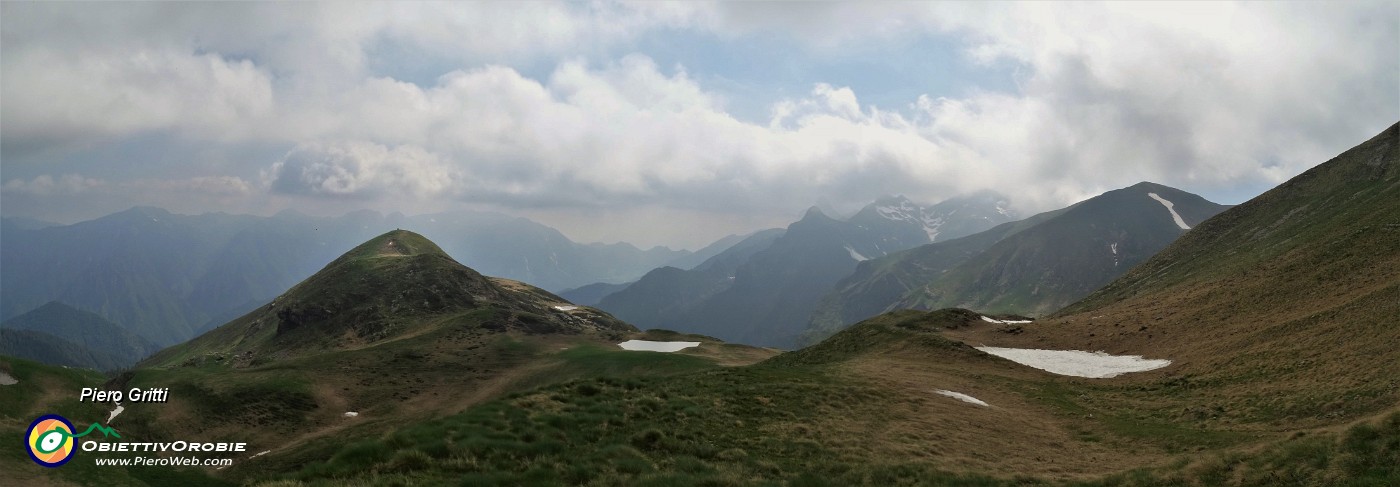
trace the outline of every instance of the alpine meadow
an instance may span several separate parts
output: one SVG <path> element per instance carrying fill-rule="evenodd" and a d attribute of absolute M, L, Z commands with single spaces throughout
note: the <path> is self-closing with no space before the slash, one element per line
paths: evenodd
<path fill-rule="evenodd" d="M 1050 486 L 1400 486 L 1400 56 L 1400 4 L 1393 2 L 571 2 L 1 2 L 0 7 L 0 438 L 0 485 L 9 486 Z"/>

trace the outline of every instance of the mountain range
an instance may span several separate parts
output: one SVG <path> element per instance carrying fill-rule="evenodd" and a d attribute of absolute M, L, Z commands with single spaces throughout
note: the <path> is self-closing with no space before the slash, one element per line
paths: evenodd
<path fill-rule="evenodd" d="M 1400 361 L 1396 360 L 1400 287 L 1400 126 L 1392 126 L 1376 137 L 1247 202 L 1198 223 L 1182 218 L 1193 229 L 1104 288 L 1048 317 L 1028 322 L 966 309 L 898 310 L 866 319 L 814 345 L 745 367 L 705 370 L 652 380 L 601 378 L 551 386 L 478 405 L 462 413 L 408 427 L 389 437 L 335 449 L 328 460 L 264 479 L 397 481 L 427 483 L 458 480 L 473 471 L 434 462 L 413 469 L 393 470 L 396 461 L 447 442 L 438 457 L 463 458 L 501 482 L 738 484 L 763 482 L 823 485 L 1391 485 L 1400 479 Z M 988 354 L 986 346 L 1099 351 L 1087 357 L 1168 361 L 1159 369 L 1106 378 L 1065 376 Z M 526 459 L 493 453 L 495 448 L 519 448 L 542 437 L 558 442 Z M 620 456 L 633 467 L 613 468 Z"/>
<path fill-rule="evenodd" d="M 959 239 L 935 243 L 860 263 L 854 273 L 841 280 L 816 308 L 805 340 L 812 344 L 840 328 L 883 312 L 901 309 L 971 308 L 989 312 L 1039 316 L 1053 312 L 1091 293 L 1175 241 L 1189 229 L 1228 208 L 1184 191 L 1145 181 L 1121 190 L 1110 191 L 1066 208 L 1037 215 Z"/>
<path fill-rule="evenodd" d="M 362 211 L 332 218 L 306 216 L 289 210 L 271 217 L 220 214 L 179 215 L 155 208 L 135 208 L 90 221 L 69 225 L 51 225 L 5 218 L 0 236 L 4 272 L 0 279 L 0 318 L 12 317 L 54 300 L 92 311 L 161 346 L 178 343 L 242 314 L 309 275 L 344 249 L 381 232 L 402 227 L 418 228 L 444 244 L 454 254 L 491 274 L 540 283 L 544 288 L 557 290 L 595 282 L 630 282 L 658 265 L 687 265 L 686 258 L 709 257 L 723 248 L 712 246 L 697 253 L 657 248 L 641 250 L 627 244 L 580 244 L 543 225 L 524 219 L 489 213 L 467 212 L 409 217 Z"/>
<path fill-rule="evenodd" d="M 986 288 L 936 280 L 905 289 L 969 292 L 961 301 L 996 308 L 1042 299 L 1059 309 L 1031 319 L 983 309 L 892 310 L 859 321 L 791 353 L 722 342 L 710 336 L 662 330 L 642 331 L 600 309 L 580 305 L 525 282 L 485 275 L 455 259 L 424 235 L 399 229 L 368 238 L 235 319 L 111 376 L 0 356 L 0 436 L 21 437 L 37 415 L 53 414 L 117 428 L 124 441 L 160 442 L 194 438 L 248 443 L 250 453 L 221 468 L 125 468 L 78 461 L 54 470 L 26 464 L 0 470 L 4 485 L 95 483 L 126 485 L 477 484 L 488 485 L 1392 485 L 1400 480 L 1400 326 L 1400 123 L 1243 204 L 1226 209 L 1164 186 L 1142 183 L 1057 210 L 905 252 L 859 261 L 901 238 L 812 211 L 790 227 L 747 236 L 689 270 L 661 267 L 652 273 L 657 284 L 712 272 L 734 282 L 702 300 L 703 304 L 745 291 L 769 299 L 769 308 L 801 303 L 805 288 L 760 285 L 828 276 L 830 261 L 868 262 L 870 277 L 900 266 L 919 271 L 864 281 L 866 293 L 941 266 L 962 279 L 1008 279 L 1005 286 Z M 169 403 L 113 405 L 72 400 L 80 387 L 169 387 Z M 64 328 L 93 318 L 62 303 L 49 303 L 9 323 L 81 337 L 86 330 Z M 1088 284 L 1072 267 L 1101 271 L 1130 267 L 1062 308 L 1052 304 Z M 1085 375 L 1064 364 L 1152 364 L 1107 375 Z M 629 351 L 634 343 L 680 346 L 675 352 Z M 0 454 L 24 459 L 15 443 Z M 645 276 L 621 292 L 641 292 Z M 1026 359 L 1056 353 L 1053 363 Z M 117 459 L 149 454 L 112 452 Z"/>
<path fill-rule="evenodd" d="M 753 236 L 691 270 L 668 268 L 654 270 L 636 283 L 597 302 L 599 307 L 643 328 L 663 328 L 712 336 L 735 343 L 792 348 L 805 327 L 815 304 L 838 281 L 855 270 L 857 263 L 923 244 L 961 237 L 1013 219 L 1005 198 L 990 192 L 979 192 L 923 208 L 900 195 L 878 199 L 844 221 L 831 218 L 815 207 L 781 232 L 773 229 Z"/>

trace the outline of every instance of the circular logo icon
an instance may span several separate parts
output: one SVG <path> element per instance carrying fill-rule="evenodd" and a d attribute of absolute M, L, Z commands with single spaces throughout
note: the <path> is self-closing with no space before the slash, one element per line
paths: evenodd
<path fill-rule="evenodd" d="M 27 450 L 33 461 L 42 466 L 52 468 L 58 467 L 71 460 L 75 449 L 74 428 L 71 422 L 59 415 L 49 414 L 37 418 L 30 426 L 25 434 Z"/>

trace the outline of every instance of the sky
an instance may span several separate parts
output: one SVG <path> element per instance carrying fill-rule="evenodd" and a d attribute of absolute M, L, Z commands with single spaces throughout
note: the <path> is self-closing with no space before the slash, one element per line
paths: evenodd
<path fill-rule="evenodd" d="M 575 240 L 696 248 L 725 235 L 785 225 L 817 202 L 848 212 L 884 195 L 902 194 L 926 204 L 985 188 L 1004 193 L 1022 214 L 1055 209 L 1108 190 L 1152 180 L 1229 204 L 1240 203 L 1379 133 L 1400 116 L 1400 2 L 1113 3 L 773 2 L 145 3 L 0 3 L 0 215 L 72 223 L 143 204 L 183 213 L 225 212 L 269 215 L 288 208 L 334 216 L 358 209 L 415 214 L 472 209 L 521 215 L 558 228 Z"/>

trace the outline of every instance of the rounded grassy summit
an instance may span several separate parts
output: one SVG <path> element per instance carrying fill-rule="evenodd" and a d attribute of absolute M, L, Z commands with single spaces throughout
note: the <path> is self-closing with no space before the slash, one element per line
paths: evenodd
<path fill-rule="evenodd" d="M 176 365 L 207 360 L 227 361 L 238 366 L 324 351 L 357 349 L 374 344 L 422 334 L 441 328 L 480 329 L 496 332 L 518 331 L 531 334 L 630 333 L 636 328 L 590 308 L 567 313 L 554 308 L 568 301 L 540 289 L 516 281 L 487 277 L 453 259 L 431 240 L 408 230 L 394 230 L 366 241 L 329 263 L 326 267 L 259 308 L 184 345 L 165 350 L 148 360 L 148 364 Z"/>

